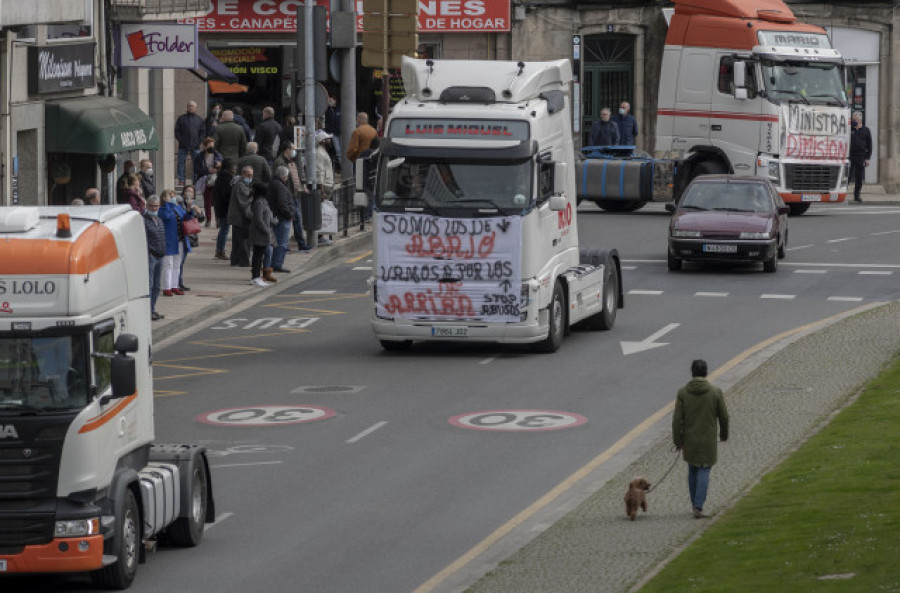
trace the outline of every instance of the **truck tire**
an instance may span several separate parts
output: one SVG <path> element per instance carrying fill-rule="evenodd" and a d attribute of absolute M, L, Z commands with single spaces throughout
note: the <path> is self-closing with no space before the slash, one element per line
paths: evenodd
<path fill-rule="evenodd" d="M 93 582 L 100 587 L 113 590 L 125 590 L 132 584 L 137 572 L 141 539 L 141 527 L 142 521 L 137 503 L 133 492 L 130 488 L 126 488 L 121 521 L 116 530 L 115 540 L 117 561 L 103 568 L 91 573 Z"/>
<path fill-rule="evenodd" d="M 798 216 L 804 214 L 810 207 L 811 203 L 788 203 L 789 211 L 789 216 Z"/>
<path fill-rule="evenodd" d="M 411 340 L 396 341 L 388 340 L 380 340 L 380 343 L 384 350 L 391 351 L 405 351 L 409 349 L 412 344 Z"/>
<path fill-rule="evenodd" d="M 194 547 L 200 543 L 204 535 L 208 496 L 208 477 L 203 459 L 199 458 L 193 469 L 190 486 L 190 507 L 188 516 L 179 518 L 166 529 L 166 542 L 172 545 L 187 547 Z"/>
<path fill-rule="evenodd" d="M 638 210 L 646 205 L 647 201 L 637 200 L 597 200 L 596 203 L 599 207 L 608 212 L 630 212 Z"/>
<path fill-rule="evenodd" d="M 610 260 L 606 262 L 604 274 L 604 280 L 603 307 L 602 311 L 592 316 L 589 321 L 592 328 L 602 330 L 610 330 L 614 325 L 616 318 L 618 306 L 619 276 L 614 263 Z"/>
<path fill-rule="evenodd" d="M 563 289 L 559 281 L 557 281 L 554 286 L 553 292 L 549 306 L 549 324 L 548 335 L 544 340 L 533 345 L 534 352 L 549 353 L 556 352 L 559 348 L 561 344 L 565 333 L 566 325 L 566 314 L 565 297 Z"/>

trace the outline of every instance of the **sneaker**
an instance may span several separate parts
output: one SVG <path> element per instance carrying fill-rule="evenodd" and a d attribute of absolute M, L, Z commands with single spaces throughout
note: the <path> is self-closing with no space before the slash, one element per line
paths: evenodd
<path fill-rule="evenodd" d="M 702 509 L 698 508 L 694 507 L 696 508 L 693 508 L 693 517 L 697 519 L 705 518 L 707 516 L 703 514 Z"/>
<path fill-rule="evenodd" d="M 258 277 L 251 280 L 251 284 L 260 287 L 267 287 L 271 285 L 260 277 Z"/>
<path fill-rule="evenodd" d="M 151 317 L 151 318 L 153 321 L 162 319 L 165 317 L 164 316 L 156 312 L 152 312 Z"/>

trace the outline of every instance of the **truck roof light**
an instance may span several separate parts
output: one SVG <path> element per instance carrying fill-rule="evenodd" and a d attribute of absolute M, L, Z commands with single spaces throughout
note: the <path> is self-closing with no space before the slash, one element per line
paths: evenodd
<path fill-rule="evenodd" d="M 56 236 L 59 238 L 68 238 L 72 236 L 71 231 L 71 226 L 69 214 L 61 213 L 57 215 L 57 229 Z"/>

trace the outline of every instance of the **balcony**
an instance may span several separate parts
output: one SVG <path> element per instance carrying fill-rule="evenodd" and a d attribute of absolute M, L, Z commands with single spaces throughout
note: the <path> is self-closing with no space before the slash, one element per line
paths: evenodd
<path fill-rule="evenodd" d="M 166 20 L 201 17 L 206 15 L 210 5 L 208 0 L 110 0 L 110 18 L 117 21 Z"/>
<path fill-rule="evenodd" d="M 81 22 L 86 19 L 85 4 L 81 2 L 74 2 L 70 0 L 33 0 L 28 2 L 0 2 L 0 27 L 29 25 L 65 22 Z"/>

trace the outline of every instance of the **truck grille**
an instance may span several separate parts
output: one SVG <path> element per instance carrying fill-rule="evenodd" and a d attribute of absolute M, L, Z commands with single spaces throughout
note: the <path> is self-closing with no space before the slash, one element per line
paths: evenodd
<path fill-rule="evenodd" d="M 0 452 L 0 508 L 3 508 L 3 501 L 26 498 L 54 498 L 56 493 L 56 481 L 59 465 L 59 449 L 48 447 L 1 447 Z"/>
<path fill-rule="evenodd" d="M 39 545 L 49 543 L 53 539 L 54 521 L 54 514 L 25 514 L 12 517 L 6 517 L 0 514 L 0 549 L 7 547 L 14 547 L 28 545 Z"/>
<path fill-rule="evenodd" d="M 824 192 L 830 191 L 836 187 L 841 166 L 816 165 L 808 164 L 785 164 L 785 184 L 787 189 L 794 193 L 807 191 Z"/>

